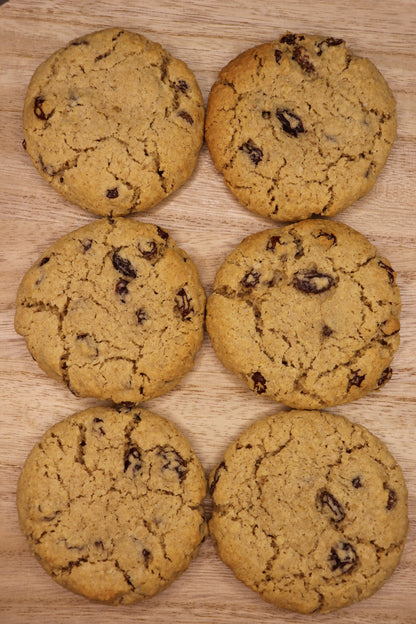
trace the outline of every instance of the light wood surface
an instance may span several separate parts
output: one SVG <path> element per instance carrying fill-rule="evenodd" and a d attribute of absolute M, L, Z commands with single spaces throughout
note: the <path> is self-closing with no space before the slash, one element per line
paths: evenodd
<path fill-rule="evenodd" d="M 415 540 L 416 492 L 416 251 L 415 149 L 416 145 L 416 2 L 409 0 L 264 1 L 260 0 L 174 0 L 72 1 L 12 0 L 0 6 L 0 450 L 0 621 L 5 624 L 63 622 L 84 623 L 137 622 L 194 624 L 199 623 L 287 622 L 388 623 L 416 623 L 416 555 Z M 402 342 L 394 362 L 394 377 L 382 390 L 352 404 L 332 409 L 366 426 L 384 441 L 403 468 L 409 491 L 410 532 L 401 563 L 384 587 L 370 599 L 327 616 L 303 616 L 273 608 L 238 581 L 218 558 L 209 539 L 203 544 L 199 555 L 182 577 L 163 593 L 149 601 L 115 609 L 86 601 L 55 584 L 31 555 L 17 524 L 15 497 L 18 475 L 29 450 L 51 424 L 97 401 L 75 398 L 64 386 L 47 378 L 30 356 L 22 338 L 13 331 L 15 293 L 22 276 L 47 246 L 64 234 L 93 220 L 93 216 L 61 198 L 38 174 L 22 147 L 21 112 L 28 82 L 38 64 L 71 39 L 91 31 L 114 25 L 126 27 L 158 42 L 189 65 L 199 81 L 205 100 L 220 69 L 232 58 L 248 47 L 277 38 L 286 31 L 319 33 L 344 39 L 355 52 L 369 57 L 383 73 L 398 100 L 398 135 L 389 159 L 372 192 L 339 215 L 337 219 L 363 232 L 391 262 L 397 273 L 402 296 Z M 255 395 L 220 365 L 206 335 L 194 368 L 173 391 L 145 406 L 174 421 L 188 436 L 207 472 L 219 461 L 227 445 L 250 423 L 283 407 Z M 177 193 L 150 211 L 134 216 L 166 228 L 197 264 L 206 292 L 210 294 L 214 276 L 224 258 L 244 236 L 274 224 L 247 211 L 232 197 L 212 163 L 204 145 L 194 175 Z"/>

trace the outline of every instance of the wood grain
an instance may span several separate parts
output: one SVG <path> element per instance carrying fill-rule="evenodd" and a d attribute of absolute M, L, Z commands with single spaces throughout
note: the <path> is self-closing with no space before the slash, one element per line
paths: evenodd
<path fill-rule="evenodd" d="M 415 180 L 416 158 L 415 54 L 416 4 L 413 0 L 333 0 L 278 2 L 243 0 L 144 1 L 12 0 L 0 6 L 0 265 L 0 621 L 8 624 L 57 622 L 96 623 L 125 622 L 214 623 L 275 622 L 307 623 L 310 617 L 277 610 L 241 584 L 218 558 L 209 539 L 203 545 L 199 555 L 182 577 L 160 595 L 147 602 L 115 609 L 92 603 L 59 587 L 46 575 L 30 553 L 18 527 L 15 505 L 16 485 L 20 470 L 29 450 L 51 424 L 97 401 L 73 397 L 66 388 L 46 377 L 31 358 L 21 337 L 13 329 L 15 295 L 21 277 L 47 246 L 61 236 L 95 218 L 61 198 L 37 173 L 22 147 L 21 116 L 25 92 L 33 71 L 46 57 L 73 38 L 107 26 L 121 25 L 159 42 L 193 69 L 206 99 L 219 70 L 238 53 L 251 46 L 277 38 L 285 30 L 326 34 L 343 38 L 356 53 L 367 56 L 382 70 L 398 101 L 398 135 L 390 157 L 372 192 L 336 217 L 366 235 L 391 262 L 397 273 L 402 295 L 402 342 L 394 362 L 394 377 L 382 390 L 354 403 L 332 409 L 364 425 L 386 442 L 403 469 L 409 490 L 410 533 L 402 560 L 394 575 L 373 598 L 330 615 L 330 622 L 363 624 L 368 622 L 409 624 L 416 622 L 416 435 L 416 253 Z M 252 421 L 283 408 L 252 393 L 220 365 L 206 336 L 194 368 L 172 392 L 145 405 L 173 421 L 187 434 L 207 472 L 215 465 L 230 442 Z M 196 263 L 208 295 L 221 261 L 244 236 L 274 224 L 243 209 L 227 190 L 204 145 L 194 175 L 179 191 L 156 207 L 135 217 L 165 227 Z M 328 617 L 316 615 L 313 623 L 329 622 Z"/>

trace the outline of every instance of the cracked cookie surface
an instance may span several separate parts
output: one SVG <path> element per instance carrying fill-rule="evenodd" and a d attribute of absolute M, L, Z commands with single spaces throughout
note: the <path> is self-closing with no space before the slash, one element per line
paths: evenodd
<path fill-rule="evenodd" d="M 117 28 L 112 28 L 86 35 L 73 41 L 46 60 L 35 72 L 30 83 L 25 101 L 23 119 L 25 146 L 39 172 L 60 194 L 89 211 L 104 216 L 116 216 L 144 210 L 159 202 L 181 186 L 190 176 L 195 166 L 203 138 L 204 103 L 195 76 L 183 62 L 173 57 L 159 45 L 140 35 Z"/>
<path fill-rule="evenodd" d="M 32 356 L 49 376 L 64 381 L 74 394 L 112 400 L 116 403 L 127 401 L 137 403 L 162 394 L 173 388 L 192 367 L 195 355 L 201 344 L 204 330 L 205 296 L 196 267 L 184 251 L 178 248 L 168 233 L 157 226 L 120 217 L 116 219 L 101 219 L 66 235 L 53 244 L 24 276 L 17 294 L 15 328 L 25 339 Z"/>
<path fill-rule="evenodd" d="M 276 414 L 252 424 L 227 450 L 222 460 L 210 475 L 210 491 L 215 505 L 209 525 L 210 533 L 221 558 L 245 584 L 276 606 L 304 613 L 331 611 L 370 596 L 385 582 L 399 562 L 407 534 L 407 491 L 401 470 L 383 443 L 362 426 L 352 423 L 344 417 L 325 412 L 293 410 Z"/>
<path fill-rule="evenodd" d="M 32 550 L 46 571 L 61 585 L 90 599 L 115 604 L 127 604 L 152 596 L 166 587 L 186 569 L 206 534 L 206 524 L 201 503 L 206 493 L 206 481 L 203 469 L 186 438 L 174 424 L 146 410 L 134 409 L 91 408 L 68 418 L 49 429 L 27 458 L 19 479 L 17 499 L 20 526 Z"/>
<path fill-rule="evenodd" d="M 255 47 L 242 53 L 222 70 L 210 93 L 206 114 L 205 137 L 214 164 L 237 199 L 250 210 L 275 220 L 294 221 L 317 215 L 331 216 L 344 209 L 371 189 L 389 154 L 396 135 L 396 108 L 394 96 L 376 67 L 367 59 L 351 54 L 342 40 L 308 35 L 286 34 L 278 40 Z"/>
<path fill-rule="evenodd" d="M 380 387 L 390 379 L 392 372 L 390 365 L 399 344 L 400 295 L 394 272 L 389 263 L 363 235 L 344 224 L 325 219 L 312 219 L 276 229 L 265 230 L 245 238 L 226 259 L 216 276 L 212 295 L 208 299 L 206 325 L 217 356 L 226 367 L 238 376 L 256 393 L 297 408 L 313 409 L 345 403 L 359 398 Z"/>

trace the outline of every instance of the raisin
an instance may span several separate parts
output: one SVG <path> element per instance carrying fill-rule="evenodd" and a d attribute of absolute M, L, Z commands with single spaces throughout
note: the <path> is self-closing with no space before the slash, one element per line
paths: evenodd
<path fill-rule="evenodd" d="M 100 423 L 103 423 L 103 419 L 99 418 L 100 417 L 95 417 L 92 422 L 92 432 L 96 435 L 105 435 L 105 431 Z"/>
<path fill-rule="evenodd" d="M 91 248 L 92 244 L 93 241 L 90 239 L 86 239 L 82 241 L 81 242 L 82 246 L 84 250 L 84 252 L 88 251 Z"/>
<path fill-rule="evenodd" d="M 377 388 L 379 388 L 390 380 L 392 376 L 392 369 L 388 366 L 382 373 L 380 377 L 377 382 Z"/>
<path fill-rule="evenodd" d="M 382 268 L 387 271 L 388 275 L 388 280 L 390 284 L 393 284 L 395 279 L 395 273 L 393 269 L 388 265 L 383 262 L 384 261 L 379 260 L 378 263 L 378 265 Z"/>
<path fill-rule="evenodd" d="M 39 264 L 39 266 L 43 266 L 45 264 L 49 262 L 50 258 L 51 257 L 45 257 L 43 258 L 42 258 Z"/>
<path fill-rule="evenodd" d="M 244 287 L 249 288 L 254 288 L 259 282 L 260 277 L 260 273 L 257 272 L 253 270 L 252 270 L 247 273 L 246 274 L 241 281 L 241 283 Z"/>
<path fill-rule="evenodd" d="M 331 520 L 337 523 L 342 521 L 345 517 L 345 513 L 342 506 L 332 494 L 325 490 L 319 492 L 317 498 L 318 508 L 322 511 L 325 506 L 328 508 L 331 518 Z"/>
<path fill-rule="evenodd" d="M 191 305 L 191 298 L 187 294 L 184 287 L 177 292 L 175 299 L 175 308 L 180 314 L 183 320 L 189 319 L 189 314 L 195 310 Z"/>
<path fill-rule="evenodd" d="M 100 540 L 98 540 L 94 542 L 94 545 L 95 547 L 100 549 L 101 550 L 105 550 L 104 543 Z"/>
<path fill-rule="evenodd" d="M 142 309 L 137 310 L 136 313 L 137 321 L 139 325 L 142 325 L 144 321 L 148 319 L 148 316 L 144 309 L 140 308 Z"/>
<path fill-rule="evenodd" d="M 162 464 L 162 470 L 171 470 L 177 473 L 180 481 L 184 479 L 188 471 L 187 466 L 187 461 L 176 451 L 170 447 L 162 447 L 158 453 L 159 455 L 165 463 Z"/>
<path fill-rule="evenodd" d="M 275 250 L 276 244 L 282 244 L 280 237 L 278 235 L 276 236 L 272 236 L 268 241 L 266 245 L 266 250 Z"/>
<path fill-rule="evenodd" d="M 296 46 L 293 51 L 292 57 L 306 73 L 311 73 L 315 71 L 315 67 L 311 62 L 309 56 L 306 51 L 306 49 L 302 46 Z"/>
<path fill-rule="evenodd" d="M 257 147 L 253 141 L 250 139 L 246 142 L 238 149 L 249 155 L 251 161 L 256 165 L 262 160 L 263 156 L 263 152 L 261 148 Z"/>
<path fill-rule="evenodd" d="M 186 93 L 189 87 L 185 80 L 181 79 L 174 85 L 183 93 Z"/>
<path fill-rule="evenodd" d="M 123 302 L 125 302 L 125 297 L 129 292 L 127 285 L 128 287 L 128 281 L 124 279 L 120 279 L 116 284 L 115 288 L 115 292 L 121 297 Z"/>
<path fill-rule="evenodd" d="M 142 553 L 143 558 L 145 567 L 148 568 L 149 562 L 151 559 L 151 552 L 145 548 L 143 548 Z"/>
<path fill-rule="evenodd" d="M 332 37 L 330 37 L 326 39 L 317 44 L 318 50 L 317 55 L 320 56 L 322 55 L 323 49 L 322 49 L 325 44 L 327 48 L 328 47 L 341 45 L 345 41 L 342 39 L 336 39 Z"/>
<path fill-rule="evenodd" d="M 327 232 L 322 230 L 320 230 L 315 236 L 314 234 L 314 238 L 318 238 L 323 237 L 329 240 L 330 242 L 331 240 L 333 245 L 335 245 L 337 243 L 337 239 L 335 235 L 332 233 Z"/>
<path fill-rule="evenodd" d="M 287 33 L 287 34 L 280 37 L 280 41 L 281 43 L 285 43 L 289 45 L 292 45 L 296 43 L 296 42 L 304 39 L 304 36 L 290 33 Z"/>
<path fill-rule="evenodd" d="M 34 105 L 34 112 L 36 116 L 37 117 L 42 120 L 48 120 L 51 116 L 53 113 L 55 109 L 53 109 L 50 113 L 46 114 L 43 110 L 42 105 L 44 104 L 45 100 L 46 99 L 41 96 L 39 96 L 35 98 Z"/>
<path fill-rule="evenodd" d="M 358 476 L 352 479 L 352 484 L 355 489 L 361 488 L 362 487 L 362 483 L 360 477 Z"/>
<path fill-rule="evenodd" d="M 271 112 L 269 111 L 264 111 L 266 110 L 262 111 L 262 118 L 267 119 L 269 119 L 271 116 Z"/>
<path fill-rule="evenodd" d="M 276 63 L 280 63 L 281 57 L 282 57 L 282 53 L 279 49 L 275 49 L 274 54 Z"/>
<path fill-rule="evenodd" d="M 221 462 L 217 467 L 215 471 L 209 487 L 209 492 L 211 496 L 213 494 L 217 484 L 221 475 L 222 474 L 220 474 L 222 470 L 226 469 L 225 462 Z"/>
<path fill-rule="evenodd" d="M 348 383 L 347 391 L 349 391 L 352 386 L 362 387 L 361 386 L 361 385 L 365 378 L 365 374 L 363 375 L 358 375 L 359 371 L 358 370 L 354 371 L 352 369 L 351 373 L 352 371 L 353 376 L 349 378 Z"/>
<path fill-rule="evenodd" d="M 89 45 L 89 42 L 85 40 L 78 40 L 71 43 L 72 46 Z"/>
<path fill-rule="evenodd" d="M 397 502 L 397 495 L 395 491 L 389 488 L 388 488 L 386 484 L 384 484 L 384 488 L 388 490 L 388 496 L 386 505 L 386 509 L 389 510 L 393 509 L 396 506 Z"/>
<path fill-rule="evenodd" d="M 107 198 L 112 199 L 114 199 L 118 197 L 119 196 L 118 189 L 116 186 L 115 188 L 109 189 L 106 192 L 106 194 Z"/>
<path fill-rule="evenodd" d="M 169 234 L 161 228 L 158 225 L 157 227 L 157 232 L 160 238 L 164 239 L 162 240 L 167 240 L 169 236 Z"/>
<path fill-rule="evenodd" d="M 328 325 L 324 325 L 322 329 L 322 334 L 324 337 L 328 337 L 333 334 L 334 330 L 331 329 Z"/>
<path fill-rule="evenodd" d="M 140 470 L 142 466 L 141 453 L 137 447 L 130 447 L 126 452 L 124 458 L 124 473 L 131 468 L 133 476 L 134 478 Z"/>
<path fill-rule="evenodd" d="M 149 260 L 153 259 L 156 256 L 157 252 L 157 246 L 155 242 L 156 241 L 150 241 L 148 244 L 149 249 L 142 249 L 140 245 L 138 244 L 137 246 L 139 251 L 142 255 L 145 258 Z"/>
<path fill-rule="evenodd" d="M 252 377 L 251 377 L 254 383 L 254 389 L 257 394 L 262 394 L 266 392 L 266 381 L 262 374 L 258 371 L 254 373 L 253 373 Z"/>
<path fill-rule="evenodd" d="M 331 275 L 322 273 L 312 270 L 308 270 L 304 271 L 300 271 L 295 274 L 293 280 L 293 286 L 302 292 L 310 294 L 318 294 L 329 290 L 334 284 L 335 280 Z"/>
<path fill-rule="evenodd" d="M 112 259 L 112 262 L 115 269 L 120 272 L 124 275 L 128 277 L 135 278 L 137 275 L 136 271 L 133 267 L 129 260 L 121 257 L 118 253 L 118 251 L 114 251 Z"/>
<path fill-rule="evenodd" d="M 188 124 L 193 125 L 194 121 L 192 117 L 188 112 L 184 111 L 180 111 L 178 114 L 178 116 L 184 119 Z"/>
<path fill-rule="evenodd" d="M 331 571 L 340 570 L 341 574 L 351 571 L 357 562 L 357 555 L 352 545 L 346 542 L 341 542 L 331 549 L 329 558 L 329 562 Z"/>
<path fill-rule="evenodd" d="M 303 124 L 300 118 L 294 113 L 287 109 L 276 109 L 276 115 L 280 122 L 282 126 L 283 131 L 292 136 L 297 137 L 298 134 L 306 132 L 304 128 Z"/>

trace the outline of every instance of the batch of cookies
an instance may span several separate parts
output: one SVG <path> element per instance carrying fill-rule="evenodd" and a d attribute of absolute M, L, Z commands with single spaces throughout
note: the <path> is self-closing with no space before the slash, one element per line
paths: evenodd
<path fill-rule="evenodd" d="M 222 70 L 210 93 L 206 112 L 194 73 L 160 46 L 135 33 L 115 28 L 82 36 L 51 56 L 34 72 L 24 106 L 24 146 L 38 171 L 67 199 L 101 217 L 56 241 L 24 276 L 17 295 L 15 326 L 39 366 L 51 377 L 63 381 L 76 396 L 108 401 L 108 406 L 85 409 L 50 428 L 28 456 L 20 476 L 17 497 L 20 526 L 39 562 L 58 583 L 94 601 L 122 605 L 148 598 L 165 588 L 186 569 L 209 533 L 220 556 L 240 580 L 277 607 L 305 613 L 330 611 L 370 596 L 387 580 L 400 560 L 407 533 L 407 491 L 401 470 L 383 443 L 362 426 L 322 409 L 356 400 L 386 384 L 392 375 L 391 362 L 399 344 L 400 295 L 391 265 L 362 234 L 330 218 L 371 189 L 388 156 L 396 134 L 395 100 L 386 82 L 372 63 L 351 53 L 341 39 L 287 33 L 277 40 L 243 52 Z M 257 393 L 291 408 L 255 422 L 229 448 L 208 479 L 214 507 L 208 524 L 202 504 L 207 488 L 206 474 L 185 437 L 172 422 L 139 407 L 142 402 L 169 392 L 192 367 L 206 328 L 219 361 Z M 181 186 L 193 172 L 204 137 L 213 161 L 232 193 L 245 208 L 288 225 L 264 230 L 243 239 L 219 268 L 208 302 L 194 263 L 163 228 L 126 217 L 152 207 Z"/>

